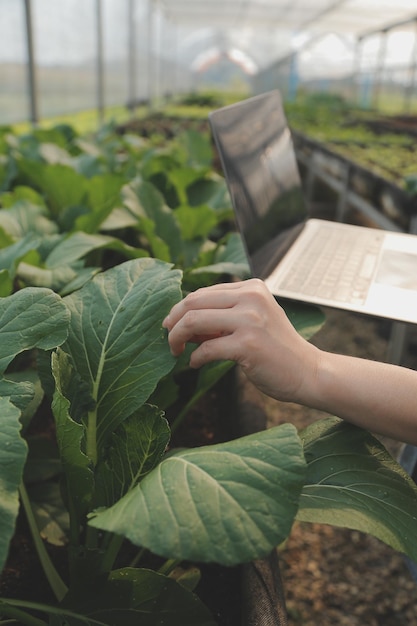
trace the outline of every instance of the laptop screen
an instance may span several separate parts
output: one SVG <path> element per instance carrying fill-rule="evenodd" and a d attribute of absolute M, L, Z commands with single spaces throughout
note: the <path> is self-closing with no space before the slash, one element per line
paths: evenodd
<path fill-rule="evenodd" d="M 268 276 L 296 238 L 307 217 L 299 174 L 290 131 L 283 109 L 279 92 L 275 90 L 217 110 L 210 113 L 209 119 L 213 135 L 219 154 L 235 213 L 237 225 L 241 233 L 253 275 L 264 279 Z"/>

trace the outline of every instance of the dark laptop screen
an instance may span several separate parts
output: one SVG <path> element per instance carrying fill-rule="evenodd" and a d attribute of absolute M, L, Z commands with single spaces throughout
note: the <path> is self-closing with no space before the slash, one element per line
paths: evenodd
<path fill-rule="evenodd" d="M 253 274 L 262 278 L 266 278 L 291 245 L 299 232 L 307 216 L 303 198 L 301 184 L 291 136 L 278 91 L 272 91 L 212 112 L 209 117 L 211 128 L 219 153 L 236 217 L 237 223 L 242 235 Z"/>

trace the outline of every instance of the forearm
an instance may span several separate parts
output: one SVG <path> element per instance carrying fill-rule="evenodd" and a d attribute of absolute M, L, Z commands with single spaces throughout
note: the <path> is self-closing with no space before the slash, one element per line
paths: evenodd
<path fill-rule="evenodd" d="M 332 353 L 320 352 L 316 374 L 303 403 L 337 416 L 373 432 L 417 445 L 417 372 L 406 368 Z"/>

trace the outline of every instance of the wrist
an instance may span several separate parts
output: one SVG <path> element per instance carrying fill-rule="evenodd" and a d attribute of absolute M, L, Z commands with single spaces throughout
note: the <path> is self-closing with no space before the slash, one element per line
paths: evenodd
<path fill-rule="evenodd" d="M 312 344 L 309 344 L 309 351 L 304 354 L 302 369 L 303 373 L 300 385 L 294 398 L 294 402 L 313 408 L 322 409 L 325 399 L 325 394 L 323 390 L 324 384 L 328 377 L 328 371 L 329 367 L 326 358 L 327 354 Z"/>

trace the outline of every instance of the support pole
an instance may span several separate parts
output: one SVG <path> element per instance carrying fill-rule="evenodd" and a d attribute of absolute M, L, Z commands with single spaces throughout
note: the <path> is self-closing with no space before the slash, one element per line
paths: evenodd
<path fill-rule="evenodd" d="M 37 97 L 37 92 L 36 69 L 34 47 L 33 26 L 31 0 L 24 0 L 26 29 L 27 51 L 28 84 L 29 100 L 29 117 L 31 122 L 35 127 L 39 121 L 39 115 Z"/>
<path fill-rule="evenodd" d="M 381 33 L 381 41 L 379 49 L 378 58 L 374 88 L 373 99 L 373 106 L 376 110 L 378 108 L 381 91 L 385 61 L 387 46 L 387 31 L 383 30 Z"/>
<path fill-rule="evenodd" d="M 104 46 L 103 31 L 102 8 L 101 0 L 96 0 L 96 23 L 97 45 L 97 62 L 96 66 L 97 78 L 97 109 L 99 126 L 104 123 Z"/>
<path fill-rule="evenodd" d="M 128 107 L 133 117 L 137 104 L 137 64 L 136 66 L 137 55 L 135 17 L 135 8 L 136 0 L 129 0 L 128 7 Z"/>
<path fill-rule="evenodd" d="M 153 78 L 153 25 L 154 19 L 153 12 L 154 14 L 153 0 L 148 0 L 147 25 L 147 97 L 149 109 L 152 110 L 154 98 L 152 76 Z"/>
<path fill-rule="evenodd" d="M 352 102 L 354 102 L 361 107 L 361 72 L 362 50 L 362 40 L 359 36 L 356 40 L 354 54 L 352 75 L 351 88 L 351 96 Z"/>
<path fill-rule="evenodd" d="M 417 18 L 414 24 L 414 42 L 413 49 L 411 54 L 409 74 L 409 81 L 406 87 L 405 91 L 405 95 L 404 108 L 406 113 L 410 113 L 413 96 L 414 91 L 416 86 L 417 66 Z"/>

